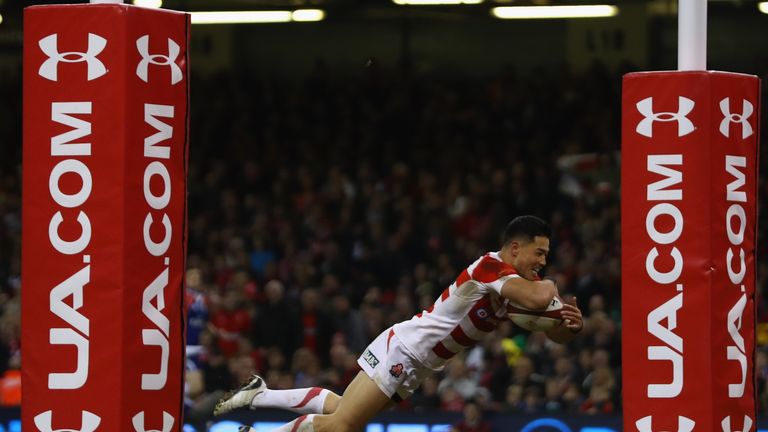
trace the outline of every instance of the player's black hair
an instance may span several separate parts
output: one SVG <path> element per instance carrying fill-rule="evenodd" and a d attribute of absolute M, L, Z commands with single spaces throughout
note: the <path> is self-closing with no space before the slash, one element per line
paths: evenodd
<path fill-rule="evenodd" d="M 514 240 L 519 240 L 527 242 L 533 241 L 534 237 L 539 236 L 549 238 L 551 237 L 551 228 L 547 222 L 540 218 L 532 215 L 523 215 L 515 218 L 508 224 L 503 234 L 503 244 L 505 245 Z"/>

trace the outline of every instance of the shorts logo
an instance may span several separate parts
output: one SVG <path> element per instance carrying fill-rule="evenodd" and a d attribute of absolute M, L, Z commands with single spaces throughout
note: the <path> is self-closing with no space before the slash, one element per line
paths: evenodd
<path fill-rule="evenodd" d="M 371 350 L 365 349 L 367 350 L 363 353 L 363 357 L 366 362 L 373 368 L 375 368 L 379 363 L 379 361 L 374 354 L 369 351 Z"/>
<path fill-rule="evenodd" d="M 404 368 L 402 363 L 398 363 L 398 364 L 392 366 L 389 372 L 393 377 L 398 378 L 402 375 Z"/>

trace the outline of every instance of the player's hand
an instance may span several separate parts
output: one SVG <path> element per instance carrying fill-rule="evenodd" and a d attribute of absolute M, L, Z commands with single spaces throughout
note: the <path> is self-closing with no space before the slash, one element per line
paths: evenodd
<path fill-rule="evenodd" d="M 583 329 L 583 317 L 581 312 L 577 305 L 577 300 L 575 296 L 570 298 L 567 302 L 564 302 L 561 314 L 564 320 L 565 325 L 571 332 L 578 333 Z"/>

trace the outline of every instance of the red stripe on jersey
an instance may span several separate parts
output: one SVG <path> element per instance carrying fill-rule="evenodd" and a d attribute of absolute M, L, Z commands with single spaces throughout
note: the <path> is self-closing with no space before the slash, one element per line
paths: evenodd
<path fill-rule="evenodd" d="M 448 359 L 452 358 L 456 353 L 455 353 L 451 351 L 441 342 L 439 342 L 432 350 L 437 356 L 447 360 Z"/>
<path fill-rule="evenodd" d="M 434 308 L 434 304 L 430 306 L 426 311 L 418 313 L 418 314 L 415 316 L 420 318 L 421 317 L 423 313 L 431 313 Z"/>
<path fill-rule="evenodd" d="M 456 280 L 456 287 L 460 287 L 469 280 L 471 279 L 471 278 L 467 270 L 465 269 L 459 276 Z"/>
<path fill-rule="evenodd" d="M 315 387 L 311 387 L 303 399 L 300 403 L 292 407 L 293 408 L 301 408 L 305 406 L 313 399 L 321 393 L 323 389 L 321 388 Z"/>
<path fill-rule="evenodd" d="M 475 304 L 469 312 L 468 316 L 473 325 L 478 329 L 485 332 L 493 331 L 497 326 L 497 321 L 494 316 L 489 297 L 486 295 Z"/>
<path fill-rule="evenodd" d="M 455 283 L 457 288 L 466 282 L 471 279 L 469 274 L 466 268 L 458 277 Z M 450 294 L 450 285 L 442 293 L 440 299 L 444 301 L 449 298 Z M 418 313 L 415 316 L 420 318 L 424 313 L 429 313 L 433 310 L 435 305 L 433 303 L 426 311 Z"/>
<path fill-rule="evenodd" d="M 510 265 L 492 258 L 489 256 L 485 256 L 475 268 L 472 274 L 472 278 L 478 282 L 489 283 L 495 281 L 504 276 L 513 275 L 517 274 L 517 271 Z"/>
<path fill-rule="evenodd" d="M 449 285 L 443 292 L 441 296 L 441 300 L 444 301 L 450 296 L 450 287 Z"/>
<path fill-rule="evenodd" d="M 479 342 L 469 337 L 459 325 L 451 333 L 451 337 L 458 343 L 466 347 L 474 346 L 477 342 Z"/>

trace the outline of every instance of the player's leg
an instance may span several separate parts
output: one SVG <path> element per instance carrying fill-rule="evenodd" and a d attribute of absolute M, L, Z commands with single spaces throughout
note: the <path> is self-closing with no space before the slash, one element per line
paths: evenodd
<path fill-rule="evenodd" d="M 335 412 L 341 397 L 335 393 L 329 390 L 317 387 L 299 389 L 279 390 L 266 389 L 263 393 L 254 397 L 249 408 L 277 408 L 289 410 L 301 414 L 330 414 Z"/>
<path fill-rule="evenodd" d="M 347 388 L 334 413 L 329 415 L 314 416 L 313 429 L 307 429 L 313 432 L 352 432 L 362 431 L 370 419 L 390 405 L 392 401 L 366 373 L 361 371 Z"/>
<path fill-rule="evenodd" d="M 422 380 L 430 371 L 414 360 L 412 356 L 400 343 L 393 330 L 388 329 L 372 342 L 358 360 L 358 364 L 363 369 L 346 389 L 334 413 L 327 415 L 304 415 L 272 432 L 352 432 L 362 431 L 368 421 L 391 403 L 393 398 L 404 398 L 410 396 Z M 240 432 L 253 432 L 251 428 L 243 427 Z"/>
<path fill-rule="evenodd" d="M 371 343 L 357 361 L 362 369 L 345 391 L 336 411 L 330 415 L 317 415 L 312 418 L 296 419 L 291 428 L 279 429 L 275 432 L 361 432 L 369 420 L 392 403 L 394 399 L 402 399 L 410 396 L 423 379 L 432 372 L 414 359 L 412 355 L 402 344 L 392 329 L 388 329 L 381 334 Z"/>
<path fill-rule="evenodd" d="M 366 373 L 361 371 L 347 388 L 338 404 L 338 409 L 331 415 L 308 415 L 302 416 L 272 431 L 273 432 L 355 432 L 362 431 L 369 420 L 391 403 L 391 399 L 386 395 Z M 248 427 L 241 427 L 240 432 L 249 432 L 253 430 Z"/>
<path fill-rule="evenodd" d="M 214 415 L 219 416 L 239 408 L 245 407 L 253 409 L 262 407 L 267 408 L 276 408 L 289 410 L 301 414 L 329 414 L 334 412 L 337 408 L 340 396 L 326 389 L 316 387 L 300 389 L 282 390 L 274 390 L 268 389 L 263 379 L 255 375 L 250 381 L 237 390 L 221 399 L 214 409 Z"/>

